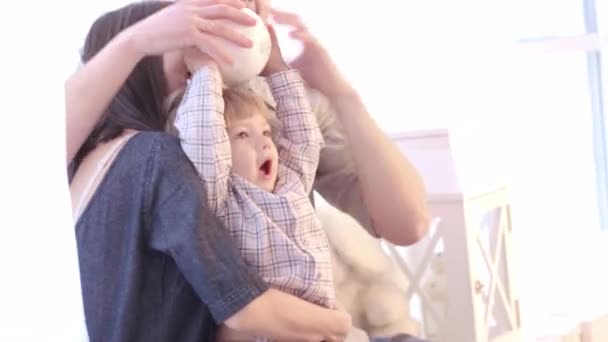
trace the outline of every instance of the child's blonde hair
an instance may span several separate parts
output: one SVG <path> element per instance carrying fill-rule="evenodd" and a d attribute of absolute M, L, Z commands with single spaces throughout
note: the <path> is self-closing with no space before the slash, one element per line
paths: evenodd
<path fill-rule="evenodd" d="M 273 128 L 277 127 L 277 123 L 272 120 L 271 112 L 272 108 L 264 101 L 262 97 L 256 94 L 251 90 L 247 89 L 229 88 L 223 89 L 224 111 L 224 118 L 226 126 L 230 126 L 231 122 L 241 119 L 245 119 L 255 115 L 262 115 L 269 123 Z M 177 136 L 178 133 L 174 126 L 174 122 L 177 110 L 185 93 L 185 89 L 182 88 L 169 95 L 165 101 L 164 106 L 168 113 L 168 117 L 166 131 Z"/>
<path fill-rule="evenodd" d="M 271 116 L 268 106 L 260 96 L 256 95 L 253 91 L 234 88 L 235 89 L 224 89 L 223 93 L 224 107 L 224 118 L 226 126 L 230 126 L 233 121 L 237 120 L 250 118 L 254 115 L 262 115 L 266 120 L 270 121 Z"/>

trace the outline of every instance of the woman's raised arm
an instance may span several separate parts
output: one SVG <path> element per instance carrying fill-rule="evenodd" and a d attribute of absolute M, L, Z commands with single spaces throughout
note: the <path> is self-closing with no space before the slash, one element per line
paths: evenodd
<path fill-rule="evenodd" d="M 255 25 L 255 20 L 240 10 L 245 4 L 239 0 L 182 0 L 169 5 L 157 13 L 142 20 L 119 34 L 113 39 L 95 56 L 83 56 L 83 66 L 65 82 L 67 162 L 69 163 L 101 117 L 104 111 L 141 59 L 146 56 L 157 55 L 191 46 L 197 47 L 215 59 L 230 64 L 232 60 L 217 39 L 223 39 L 245 47 L 252 47 L 252 42 L 218 19 L 228 20 L 246 25 Z M 103 15 L 98 21 L 105 20 Z"/>

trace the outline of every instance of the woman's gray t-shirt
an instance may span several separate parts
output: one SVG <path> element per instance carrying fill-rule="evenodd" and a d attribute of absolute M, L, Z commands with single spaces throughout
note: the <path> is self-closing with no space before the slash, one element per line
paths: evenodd
<path fill-rule="evenodd" d="M 130 139 L 114 161 L 76 225 L 76 231 L 84 306 L 88 333 L 91 341 L 202 341 L 211 340 L 218 324 L 231 316 L 269 288 L 253 270 L 245 264 L 226 230 L 220 222 L 205 206 L 203 188 L 194 168 L 181 149 L 178 139 L 167 134 L 155 132 L 143 132 Z"/>

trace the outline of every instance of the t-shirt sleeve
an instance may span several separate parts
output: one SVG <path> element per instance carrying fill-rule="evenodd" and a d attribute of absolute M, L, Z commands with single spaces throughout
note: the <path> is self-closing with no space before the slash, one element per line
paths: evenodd
<path fill-rule="evenodd" d="M 171 256 L 184 276 L 199 296 L 204 304 L 208 306 L 215 321 L 219 324 L 233 315 L 268 289 L 267 285 L 254 270 L 246 265 L 227 230 L 214 214 L 207 208 L 202 184 L 193 166 L 189 161 L 180 147 L 178 140 L 168 136 L 164 136 L 156 140 L 154 148 L 155 158 L 151 158 L 147 174 L 149 178 L 147 200 L 148 215 L 151 219 L 150 239 L 152 248 Z"/>
<path fill-rule="evenodd" d="M 316 91 L 311 91 L 309 96 L 317 117 L 318 122 L 325 140 L 325 147 L 321 150 L 320 159 L 314 184 L 314 188 L 328 203 L 355 218 L 373 237 L 379 237 L 375 230 L 374 225 L 363 199 L 358 175 L 354 163 L 353 154 L 342 127 L 329 101 Z"/>

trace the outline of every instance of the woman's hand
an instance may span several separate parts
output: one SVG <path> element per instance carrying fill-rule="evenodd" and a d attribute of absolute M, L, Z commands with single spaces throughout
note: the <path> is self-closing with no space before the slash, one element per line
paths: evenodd
<path fill-rule="evenodd" d="M 272 46 L 269 59 L 264 69 L 260 75 L 266 77 L 267 77 L 275 73 L 283 71 L 289 68 L 287 64 L 284 60 L 282 54 L 274 28 L 270 24 L 266 24 L 271 40 Z"/>
<path fill-rule="evenodd" d="M 336 310 L 327 309 L 275 289 L 269 289 L 251 302 L 224 322 L 227 327 L 244 335 L 269 337 L 271 340 L 310 341 L 344 341 L 352 327 L 351 317 L 347 313 Z M 277 308 L 290 308 L 287 310 L 277 310 Z"/>
<path fill-rule="evenodd" d="M 326 50 L 310 32 L 296 14 L 280 11 L 272 9 L 273 20 L 277 23 L 286 25 L 291 28 L 290 37 L 301 42 L 303 46 L 303 51 L 295 60 L 290 63 L 290 66 L 298 70 L 308 85 L 318 90 L 330 99 L 337 96 L 350 95 L 356 92 L 354 90 L 339 71 Z"/>
<path fill-rule="evenodd" d="M 344 341 L 348 335 L 352 328 L 352 319 L 350 315 L 345 311 L 337 310 L 332 312 L 333 320 L 331 323 L 332 330 L 330 335 L 326 337 L 325 341 Z"/>
<path fill-rule="evenodd" d="M 247 38 L 219 20 L 227 20 L 246 25 L 255 25 L 255 20 L 241 10 L 245 5 L 241 0 L 179 0 L 164 9 L 144 19 L 127 30 L 130 38 L 135 48 L 142 56 L 159 55 L 169 51 L 194 46 L 210 56 L 215 60 L 231 64 L 233 62 L 232 57 L 221 48 L 222 39 L 244 47 L 252 47 L 252 42 Z"/>
<path fill-rule="evenodd" d="M 65 85 L 66 107 L 66 134 L 67 162 L 69 163 L 101 117 L 106 108 L 140 60 L 145 56 L 158 55 L 190 47 L 195 47 L 208 54 L 215 60 L 230 64 L 233 59 L 222 49 L 223 41 L 229 41 L 244 47 L 252 46 L 252 42 L 242 35 L 237 33 L 219 19 L 227 20 L 248 25 L 255 25 L 255 20 L 241 10 L 245 6 L 241 0 L 178 0 L 158 12 L 145 18 L 123 31 L 111 40 L 101 51 L 97 51 L 78 71 L 67 80 Z"/>

